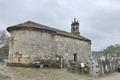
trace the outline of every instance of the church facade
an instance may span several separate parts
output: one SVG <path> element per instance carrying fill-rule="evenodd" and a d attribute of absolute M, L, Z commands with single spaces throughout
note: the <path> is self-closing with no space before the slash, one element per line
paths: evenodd
<path fill-rule="evenodd" d="M 84 62 L 88 59 L 91 53 L 91 40 L 88 39 L 80 35 L 79 28 L 79 23 L 75 18 L 73 22 L 72 20 L 71 29 L 71 33 L 56 29 L 43 25 L 30 21 L 16 25 L 7 28 L 7 29 L 11 36 L 10 35 L 9 46 L 9 62 L 12 63 L 23 63 L 28 64 L 26 63 L 31 63 L 35 60 L 39 58 L 42 59 L 56 59 L 56 56 L 60 56 L 65 60 L 63 61 L 67 62 L 70 60 Z"/>

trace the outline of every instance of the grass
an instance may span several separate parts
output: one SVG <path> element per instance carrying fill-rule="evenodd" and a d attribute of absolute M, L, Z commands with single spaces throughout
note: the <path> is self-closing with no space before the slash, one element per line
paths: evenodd
<path fill-rule="evenodd" d="M 36 68 L 20 67 L 8 67 L 6 68 L 9 74 L 9 76 L 5 75 L 7 76 L 3 75 L 0 75 L 0 80 L 8 80 L 6 79 L 12 80 L 9 78 L 12 78 L 14 80 L 94 80 L 88 75 L 77 73 L 73 73 L 69 71 L 65 68 L 61 69 L 51 68 Z M 102 76 L 102 77 L 98 79 L 101 80 L 109 80 L 107 76 L 112 77 L 109 75 L 104 75 L 106 76 Z M 0 63 L 0 65 L 5 65 L 4 63 Z M 115 76 L 114 73 L 113 75 Z"/>
<path fill-rule="evenodd" d="M 0 56 L 8 56 L 8 51 L 0 51 Z"/>
<path fill-rule="evenodd" d="M 17 67 L 8 67 L 12 70 L 10 71 L 13 75 L 17 75 L 15 76 L 16 80 L 81 80 L 82 77 L 83 79 L 84 80 L 90 80 L 88 76 L 84 75 L 77 74 L 75 73 L 71 73 L 66 70 L 68 69 L 62 69 L 48 68 L 42 68 L 44 69 L 36 68 L 31 68 Z"/>
<path fill-rule="evenodd" d="M 53 68 L 40 68 L 26 67 L 18 67 L 8 66 L 4 69 L 7 69 L 9 76 L 5 75 L 7 76 L 0 76 L 0 80 L 6 80 L 11 77 L 15 79 L 13 80 L 81 80 L 81 78 L 83 78 L 82 80 L 90 80 L 90 77 L 86 75 L 75 73 L 70 72 L 65 68 L 61 69 Z M 4 66 L 7 64 L 5 63 L 0 63 L 0 66 Z"/>

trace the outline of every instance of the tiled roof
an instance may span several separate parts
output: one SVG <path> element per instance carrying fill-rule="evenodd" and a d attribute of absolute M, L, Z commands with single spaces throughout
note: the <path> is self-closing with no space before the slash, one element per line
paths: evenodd
<path fill-rule="evenodd" d="M 17 25 L 15 25 L 7 28 L 7 29 L 9 32 L 13 30 L 14 29 L 18 29 L 18 30 L 23 27 L 26 28 L 24 27 L 28 28 L 27 27 L 31 28 L 42 29 L 55 32 L 56 34 L 64 36 L 78 39 L 91 42 L 92 41 L 80 35 L 76 35 L 65 31 L 60 30 L 46 26 L 41 24 L 30 21 L 28 21 Z"/>

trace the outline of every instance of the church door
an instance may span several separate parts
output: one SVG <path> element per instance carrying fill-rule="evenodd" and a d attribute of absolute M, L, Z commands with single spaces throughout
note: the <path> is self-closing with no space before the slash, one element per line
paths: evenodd
<path fill-rule="evenodd" d="M 73 58 L 74 56 L 74 60 L 76 63 L 77 59 L 77 54 L 75 52 L 74 54 Z"/>

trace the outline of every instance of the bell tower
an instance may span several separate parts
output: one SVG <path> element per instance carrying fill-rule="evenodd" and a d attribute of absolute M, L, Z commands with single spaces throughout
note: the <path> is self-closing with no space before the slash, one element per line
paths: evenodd
<path fill-rule="evenodd" d="M 78 35 L 80 34 L 79 29 L 79 24 L 78 19 L 77 21 L 75 17 L 73 21 L 72 20 L 71 29 L 71 33 Z"/>

